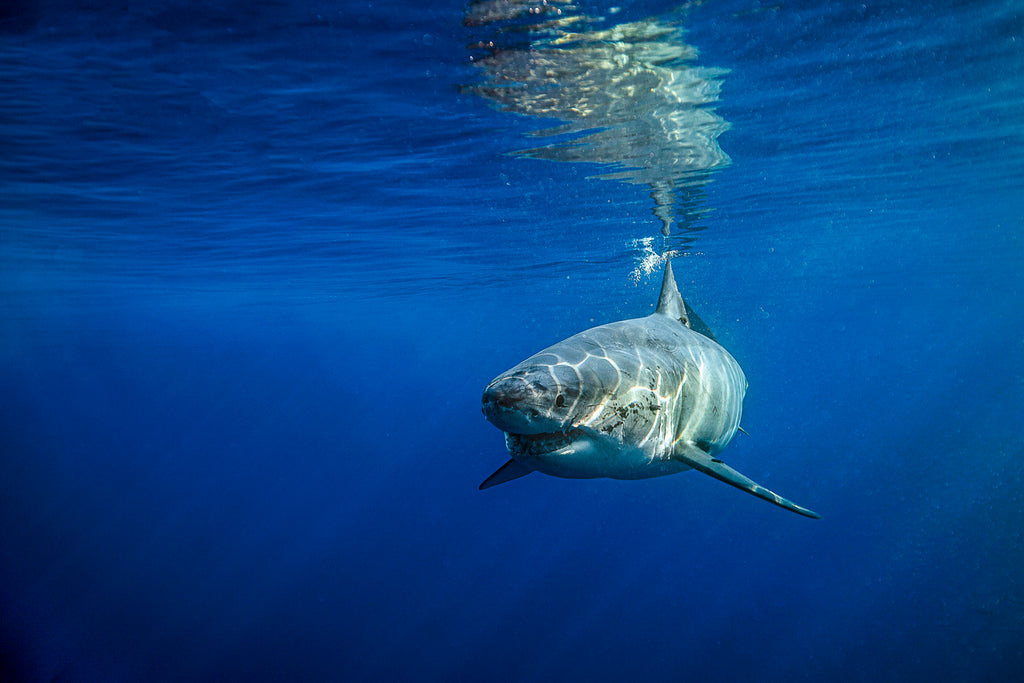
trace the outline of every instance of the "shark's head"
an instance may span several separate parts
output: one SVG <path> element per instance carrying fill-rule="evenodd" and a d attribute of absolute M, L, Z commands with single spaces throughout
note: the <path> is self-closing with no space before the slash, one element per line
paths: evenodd
<path fill-rule="evenodd" d="M 486 418 L 505 433 L 507 447 L 512 458 L 533 469 L 558 476 L 579 477 L 597 476 L 608 467 L 605 459 L 612 456 L 622 448 L 622 420 L 618 420 L 618 430 L 603 430 L 588 426 L 594 413 L 611 402 L 610 390 L 617 384 L 615 367 L 606 360 L 593 359 L 588 362 L 571 364 L 550 349 L 531 358 L 493 380 L 485 389 L 482 400 L 482 410 Z"/>
<path fill-rule="evenodd" d="M 534 435 L 552 432 L 564 431 L 572 425 L 572 408 L 578 401 L 580 387 L 574 378 L 560 378 L 551 372 L 559 366 L 522 364 L 493 380 L 486 388 L 482 400 L 482 410 L 488 421 L 507 433 Z"/>

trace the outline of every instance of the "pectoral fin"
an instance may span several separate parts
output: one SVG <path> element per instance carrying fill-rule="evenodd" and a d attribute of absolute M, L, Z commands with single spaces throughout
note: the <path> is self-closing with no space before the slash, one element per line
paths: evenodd
<path fill-rule="evenodd" d="M 535 471 L 519 463 L 513 459 L 511 459 L 481 483 L 478 490 L 483 490 L 524 476 Z"/>
<path fill-rule="evenodd" d="M 716 458 L 695 446 L 680 446 L 674 454 L 673 458 L 689 466 L 721 481 L 752 494 L 769 502 L 804 516 L 820 520 L 820 515 L 808 509 L 801 507 L 756 483 Z"/>

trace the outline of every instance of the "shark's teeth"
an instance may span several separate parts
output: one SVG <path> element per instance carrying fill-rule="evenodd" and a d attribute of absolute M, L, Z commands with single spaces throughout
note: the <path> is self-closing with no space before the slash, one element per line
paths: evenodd
<path fill-rule="evenodd" d="M 581 431 L 575 428 L 564 432 L 533 434 L 528 435 L 509 433 L 505 433 L 506 446 L 513 457 L 521 455 L 536 456 L 553 452 L 571 443 L 579 437 Z"/>

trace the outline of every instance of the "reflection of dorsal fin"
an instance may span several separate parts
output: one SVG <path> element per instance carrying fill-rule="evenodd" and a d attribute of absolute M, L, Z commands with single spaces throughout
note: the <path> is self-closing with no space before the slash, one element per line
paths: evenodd
<path fill-rule="evenodd" d="M 683 299 L 676 284 L 671 264 L 671 257 L 666 256 L 664 276 L 656 312 L 678 320 L 691 329 L 713 340 L 717 341 L 709 328 Z"/>

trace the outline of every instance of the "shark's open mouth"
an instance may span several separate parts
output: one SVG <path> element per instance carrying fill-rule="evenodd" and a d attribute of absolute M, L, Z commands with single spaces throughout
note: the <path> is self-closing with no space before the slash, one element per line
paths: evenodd
<path fill-rule="evenodd" d="M 538 456 L 553 452 L 568 445 L 581 436 L 581 429 L 571 429 L 564 432 L 532 434 L 525 434 L 505 433 L 506 445 L 512 457 L 523 455 L 528 456 Z"/>

